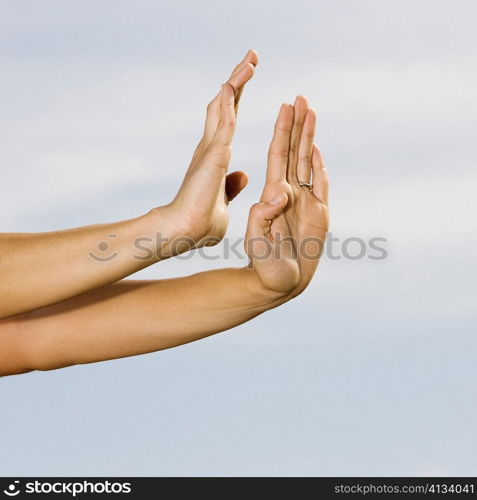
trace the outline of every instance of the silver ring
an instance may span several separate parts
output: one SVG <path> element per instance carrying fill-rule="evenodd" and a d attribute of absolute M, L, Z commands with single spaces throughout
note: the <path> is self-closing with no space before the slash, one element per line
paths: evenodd
<path fill-rule="evenodd" d="M 311 192 L 313 188 L 312 184 L 305 182 L 299 182 L 299 186 L 302 187 L 307 187 Z"/>

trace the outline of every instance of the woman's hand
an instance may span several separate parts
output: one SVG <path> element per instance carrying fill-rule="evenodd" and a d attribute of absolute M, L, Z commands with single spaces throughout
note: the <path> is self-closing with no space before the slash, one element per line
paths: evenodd
<path fill-rule="evenodd" d="M 256 53 L 250 50 L 244 59 L 236 68 L 222 91 L 209 105 L 204 133 L 178 195 L 171 204 L 155 209 L 144 215 L 123 221 L 47 233 L 0 234 L 0 319 L 47 306 L 110 284 L 161 260 L 191 248 L 195 245 L 183 239 L 198 241 L 208 236 L 219 238 L 224 234 L 228 221 L 226 205 L 246 184 L 246 175 L 240 172 L 226 176 L 235 121 L 236 108 L 244 85 L 252 76 L 258 60 Z"/>
<path fill-rule="evenodd" d="M 175 233 L 190 240 L 190 248 L 218 243 L 223 237 L 227 229 L 229 218 L 227 204 L 246 186 L 248 179 L 244 172 L 236 172 L 226 175 L 231 155 L 231 145 L 235 128 L 238 105 L 244 86 L 253 76 L 258 57 L 255 51 L 249 50 L 242 62 L 234 70 L 230 78 L 222 87 L 220 93 L 208 104 L 206 120 L 203 136 L 196 149 L 181 187 L 172 203 L 167 207 L 177 222 Z"/>
<path fill-rule="evenodd" d="M 273 137 L 269 151 L 266 182 L 260 201 L 251 208 L 246 237 L 246 250 L 251 260 L 250 266 L 258 279 L 260 286 L 280 297 L 292 298 L 302 292 L 310 281 L 317 267 L 328 229 L 328 178 L 320 151 L 314 142 L 316 112 L 308 106 L 306 98 L 298 96 L 294 105 L 286 104 L 282 105 L 276 123 Z"/>

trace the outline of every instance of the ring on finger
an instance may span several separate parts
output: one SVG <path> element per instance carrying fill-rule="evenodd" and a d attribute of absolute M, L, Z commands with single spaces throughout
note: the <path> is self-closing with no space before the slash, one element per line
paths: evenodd
<path fill-rule="evenodd" d="M 309 189 L 311 192 L 313 188 L 313 187 L 311 183 L 303 182 L 299 182 L 299 186 L 301 187 L 305 187 Z"/>

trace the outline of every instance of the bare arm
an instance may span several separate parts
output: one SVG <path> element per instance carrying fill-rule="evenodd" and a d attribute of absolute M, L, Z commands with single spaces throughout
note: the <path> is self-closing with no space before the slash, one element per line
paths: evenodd
<path fill-rule="evenodd" d="M 106 284 L 114 282 L 160 259 L 154 252 L 146 253 L 134 245 L 135 241 L 145 237 L 154 242 L 154 226 L 163 228 L 163 235 L 173 238 L 174 234 L 168 227 L 170 215 L 158 211 L 153 215 L 152 213 L 135 219 L 109 224 L 104 224 L 48 233 L 16 234 L 0 234 L 0 317 L 5 317 L 48 305 Z"/>
<path fill-rule="evenodd" d="M 148 214 L 129 220 L 48 233 L 24 234 L 0 234 L 0 319 L 49 305 L 114 282 L 160 260 L 204 244 L 208 240 L 217 243 L 224 235 L 228 223 L 227 204 L 246 186 L 247 178 L 243 172 L 227 173 L 230 156 L 230 148 L 235 128 L 237 106 L 245 83 L 252 77 L 258 60 L 255 52 L 249 51 L 242 62 L 236 67 L 228 81 L 208 106 L 204 132 L 177 196 L 168 205 L 151 210 Z"/>
<path fill-rule="evenodd" d="M 7 342 L 10 348 L 0 352 L 0 375 L 24 372 L 34 370 L 48 370 L 73 365 L 142 354 L 172 347 L 199 339 L 233 327 L 247 321 L 278 303 L 279 297 L 263 289 L 252 270 L 232 268 L 202 273 L 183 278 L 154 281 L 142 281 L 126 280 L 49 307 L 7 320 L 0 327 L 3 342 Z"/>
<path fill-rule="evenodd" d="M 43 309 L 0 321 L 0 376 L 38 369 L 45 370 L 140 354 L 177 346 L 234 327 L 296 296 L 304 290 L 315 272 L 328 226 L 327 195 L 328 179 L 319 150 L 313 143 L 315 116 L 304 98 L 298 98 L 294 107 L 286 104 L 281 108 L 270 150 L 266 182 L 261 201 L 253 206 L 250 212 L 245 244 L 251 265 L 243 269 L 226 269 L 201 273 L 184 278 L 156 281 L 123 281 Z M 300 182 L 310 182 L 313 175 L 313 188 L 300 186 Z"/>

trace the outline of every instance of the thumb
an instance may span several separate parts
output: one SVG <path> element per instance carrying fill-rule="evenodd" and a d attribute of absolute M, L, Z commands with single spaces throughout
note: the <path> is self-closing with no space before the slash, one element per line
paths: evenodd
<path fill-rule="evenodd" d="M 236 171 L 226 176 L 226 180 L 225 189 L 227 200 L 230 201 L 234 199 L 248 184 L 248 175 L 244 172 L 240 171 Z"/>
<path fill-rule="evenodd" d="M 253 205 L 250 211 L 247 232 L 247 238 L 263 236 L 268 233 L 270 229 L 270 221 L 278 217 L 285 207 L 288 200 L 286 193 L 282 193 L 269 202 L 263 201 Z"/>

